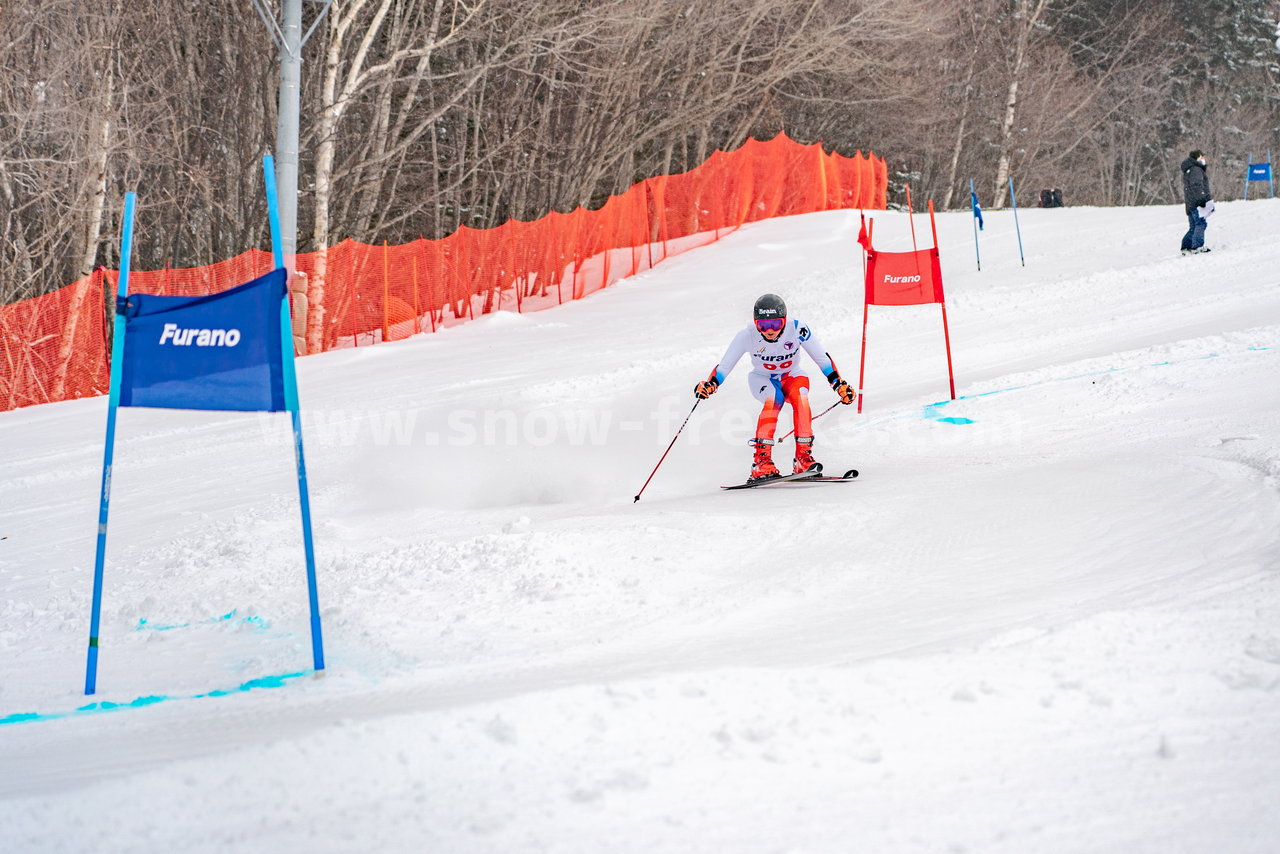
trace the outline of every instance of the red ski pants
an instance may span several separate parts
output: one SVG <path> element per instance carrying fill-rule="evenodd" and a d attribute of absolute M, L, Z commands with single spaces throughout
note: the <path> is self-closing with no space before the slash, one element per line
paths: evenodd
<path fill-rule="evenodd" d="M 811 412 L 808 398 L 809 380 L 807 376 L 788 376 L 780 378 L 765 377 L 759 381 L 759 387 L 753 389 L 757 398 L 762 400 L 763 406 L 757 422 L 756 439 L 774 439 L 778 418 L 784 403 L 792 406 L 795 434 L 796 438 L 808 438 L 813 436 Z"/>

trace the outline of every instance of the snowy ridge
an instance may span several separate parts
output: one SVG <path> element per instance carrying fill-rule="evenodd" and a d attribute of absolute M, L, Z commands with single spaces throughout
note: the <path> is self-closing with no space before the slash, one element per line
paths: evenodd
<path fill-rule="evenodd" d="M 840 407 L 817 422 L 816 456 L 832 470 L 861 469 L 851 485 L 720 493 L 747 472 L 754 407 L 739 369 L 698 411 L 638 505 L 631 499 L 692 405 L 692 385 L 710 370 L 758 292 L 777 291 L 820 334 L 846 377 L 856 379 L 862 303 L 855 212 L 830 212 L 758 223 L 581 302 L 527 315 L 501 314 L 415 339 L 299 361 L 329 674 L 310 678 L 305 593 L 287 427 L 284 417 L 122 410 L 118 438 L 97 701 L 123 708 L 89 707 L 81 694 L 105 400 L 82 400 L 0 414 L 9 454 L 0 471 L 0 849 L 19 851 L 702 851 L 1271 852 L 1280 833 L 1275 750 L 1280 730 L 1280 286 L 1273 229 L 1280 201 L 1221 204 L 1203 256 L 1178 257 L 1179 208 L 1027 210 L 1021 213 L 1028 266 L 1019 266 L 1010 213 L 984 211 L 983 272 L 975 271 L 968 213 L 938 217 L 959 400 L 949 401 L 937 308 L 871 308 L 865 414 Z M 877 246 L 910 248 L 905 215 L 879 213 Z M 815 412 L 835 400 L 815 386 Z"/>

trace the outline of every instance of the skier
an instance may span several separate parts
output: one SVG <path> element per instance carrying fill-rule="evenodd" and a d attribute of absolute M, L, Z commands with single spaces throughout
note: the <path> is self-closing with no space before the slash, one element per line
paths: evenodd
<path fill-rule="evenodd" d="M 695 396 L 703 400 L 714 394 L 743 355 L 750 351 L 753 367 L 748 379 L 752 393 L 763 404 L 754 438 L 749 442 L 754 448 L 753 466 L 748 482 L 779 477 L 781 473 L 771 459 L 778 416 L 784 403 L 792 406 L 796 447 L 792 473 L 821 472 L 821 467 L 812 456 L 813 435 L 809 400 L 809 377 L 799 366 L 799 350 L 803 349 L 818 366 L 843 404 L 852 404 L 857 393 L 839 374 L 831 358 L 808 327 L 798 320 L 788 318 L 784 301 L 777 294 L 764 294 L 756 300 L 753 310 L 753 324 L 743 329 L 733 338 L 721 360 L 705 381 L 695 387 Z"/>

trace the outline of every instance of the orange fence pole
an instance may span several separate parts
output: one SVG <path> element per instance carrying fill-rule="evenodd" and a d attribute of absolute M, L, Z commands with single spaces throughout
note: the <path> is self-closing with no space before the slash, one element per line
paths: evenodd
<path fill-rule="evenodd" d="M 383 319 L 382 330 L 382 341 L 385 342 L 389 340 L 388 306 L 389 300 L 389 276 L 388 243 L 384 239 L 383 252 L 383 272 L 382 315 Z"/>
<path fill-rule="evenodd" d="M 415 256 L 412 260 L 412 274 L 414 305 L 414 325 L 415 335 L 422 332 L 420 320 L 421 315 L 419 297 L 418 260 Z"/>

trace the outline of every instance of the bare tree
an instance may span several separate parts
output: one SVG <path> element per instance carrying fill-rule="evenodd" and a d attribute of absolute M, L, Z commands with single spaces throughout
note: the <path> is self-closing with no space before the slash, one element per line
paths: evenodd
<path fill-rule="evenodd" d="M 720 0 L 714 3 L 641 0 L 340 0 L 313 39 L 304 69 L 299 212 L 305 250 L 320 250 L 348 236 L 371 243 L 443 236 L 462 226 L 482 227 L 600 204 L 645 177 L 690 169 L 713 152 L 780 132 L 848 154 L 871 148 L 889 156 L 898 181 L 949 206 L 968 177 L 991 190 L 992 205 L 1002 205 L 1009 180 L 1055 185 L 1079 177 L 1072 199 L 1100 204 L 1169 201 L 1178 194 L 1172 164 L 1186 144 L 1219 152 L 1231 168 L 1269 145 L 1280 122 L 1273 0 Z M 0 297 L 11 301 L 53 290 L 100 265 L 117 265 L 120 199 L 128 189 L 141 191 L 135 268 L 212 264 L 267 241 L 258 159 L 272 147 L 277 83 L 271 47 L 249 0 L 29 1 L 0 8 Z"/>

